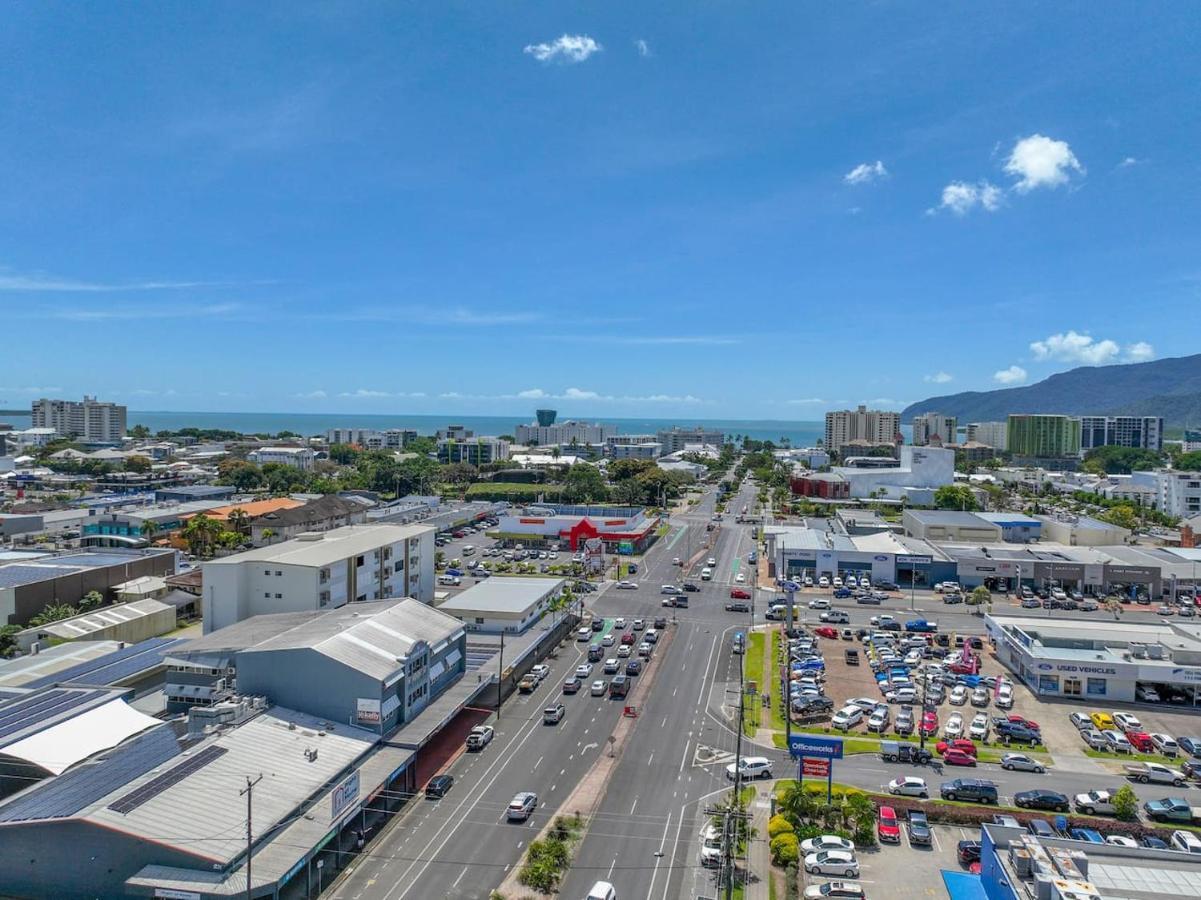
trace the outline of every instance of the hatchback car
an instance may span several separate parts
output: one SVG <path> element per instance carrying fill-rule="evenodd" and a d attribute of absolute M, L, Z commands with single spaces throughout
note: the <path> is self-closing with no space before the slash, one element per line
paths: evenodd
<path fill-rule="evenodd" d="M 880 806 L 877 831 L 880 843 L 900 843 L 900 830 L 895 810 L 890 806 Z"/>
<path fill-rule="evenodd" d="M 534 792 L 520 792 L 513 797 L 506 810 L 506 816 L 509 821 L 526 821 L 537 807 L 538 798 Z"/>
<path fill-rule="evenodd" d="M 565 706 L 561 703 L 557 703 L 545 708 L 543 712 L 543 724 L 554 725 L 561 721 L 565 714 Z"/>
<path fill-rule="evenodd" d="M 924 779 L 914 776 L 906 776 L 890 781 L 887 789 L 890 794 L 901 796 L 912 796 L 924 799 L 928 797 L 928 788 Z"/>
<path fill-rule="evenodd" d="M 910 843 L 914 845 L 930 845 L 932 841 L 932 834 L 926 814 L 919 810 L 909 810 L 907 821 Z"/>
<path fill-rule="evenodd" d="M 452 786 L 454 782 L 453 776 L 446 774 L 434 776 L 427 784 L 425 791 L 425 797 L 428 799 L 439 799 L 445 796 Z"/>
<path fill-rule="evenodd" d="M 975 757 L 961 750 L 954 748 L 950 748 L 942 755 L 943 762 L 947 765 L 973 767 L 977 765 Z"/>
<path fill-rule="evenodd" d="M 590 692 L 591 696 L 605 696 L 607 689 L 607 683 L 603 680 L 594 680 L 591 685 Z"/>

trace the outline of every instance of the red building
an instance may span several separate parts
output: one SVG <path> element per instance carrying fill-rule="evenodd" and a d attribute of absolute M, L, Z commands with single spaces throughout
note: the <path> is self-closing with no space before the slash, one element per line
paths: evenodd
<path fill-rule="evenodd" d="M 790 486 L 792 494 L 796 496 L 811 497 L 833 500 L 850 499 L 850 484 L 839 475 L 832 473 L 816 473 L 790 479 Z"/>

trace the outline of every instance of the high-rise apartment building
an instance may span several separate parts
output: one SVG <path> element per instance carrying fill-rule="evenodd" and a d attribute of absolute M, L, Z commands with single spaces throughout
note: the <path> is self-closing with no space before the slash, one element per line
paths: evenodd
<path fill-rule="evenodd" d="M 725 442 L 725 433 L 719 430 L 705 429 L 698 426 L 694 429 L 687 430 L 674 427 L 668 430 L 661 430 L 657 432 L 657 440 L 662 446 L 662 453 L 666 455 L 684 450 L 686 445 L 692 445 L 696 444 L 709 445 L 719 450 Z"/>
<path fill-rule="evenodd" d="M 932 411 L 916 417 L 912 421 L 912 443 L 916 446 L 924 446 L 934 443 L 949 444 L 956 443 L 958 426 L 956 417 L 943 415 Z M 938 440 L 934 441 L 935 436 Z"/>
<path fill-rule="evenodd" d="M 381 430 L 365 428 L 336 428 L 326 430 L 326 442 L 331 445 L 336 444 L 353 444 L 369 450 L 403 450 L 418 438 L 416 430 L 395 428 Z"/>
<path fill-rule="evenodd" d="M 1051 459 L 1075 457 L 1079 455 L 1081 444 L 1081 423 L 1078 417 L 1049 414 L 1011 414 L 1008 418 L 1007 441 L 1007 451 L 1018 457 Z"/>
<path fill-rule="evenodd" d="M 987 445 L 999 451 L 1006 451 L 1008 447 L 1008 423 L 997 421 L 987 422 L 971 423 L 966 426 L 966 442 L 970 443 L 974 442 Z"/>
<path fill-rule="evenodd" d="M 616 434 L 616 426 L 604 424 L 573 421 L 547 424 L 518 424 L 515 429 L 515 442 L 519 445 L 534 444 L 540 446 L 571 444 L 584 445 L 601 445 L 610 437 Z"/>
<path fill-rule="evenodd" d="M 1102 446 L 1118 446 L 1162 451 L 1163 442 L 1163 419 L 1159 417 L 1119 416 L 1081 416 L 1081 450 L 1085 451 Z"/>
<path fill-rule="evenodd" d="M 862 441 L 877 445 L 895 444 L 900 431 L 900 413 L 867 409 L 863 404 L 855 410 L 850 410 L 827 412 L 825 419 L 825 449 L 830 452 L 837 452 L 846 444 L 852 441 Z"/>
<path fill-rule="evenodd" d="M 85 396 L 83 401 L 40 399 L 33 401 L 31 405 L 33 428 L 53 428 L 58 435 L 91 443 L 120 443 L 126 434 L 127 407 L 109 402 L 98 402 L 95 397 Z"/>

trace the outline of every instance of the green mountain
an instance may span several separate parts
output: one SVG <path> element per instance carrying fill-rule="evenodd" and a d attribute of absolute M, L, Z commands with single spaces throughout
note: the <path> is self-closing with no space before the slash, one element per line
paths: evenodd
<path fill-rule="evenodd" d="M 960 423 L 1003 420 L 1011 413 L 1031 413 L 1156 415 L 1165 418 L 1165 427 L 1176 429 L 1201 425 L 1201 354 L 1141 363 L 1078 368 L 1051 376 L 1033 385 L 982 392 L 967 392 L 931 398 L 911 405 L 902 411 L 902 422 L 907 423 L 915 416 L 928 411 L 958 416 Z"/>

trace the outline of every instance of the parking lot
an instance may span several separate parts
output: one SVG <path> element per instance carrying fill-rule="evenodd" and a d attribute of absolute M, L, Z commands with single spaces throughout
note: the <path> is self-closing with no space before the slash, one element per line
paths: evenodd
<path fill-rule="evenodd" d="M 930 846 L 912 845 L 909 840 L 908 831 L 902 822 L 900 844 L 881 844 L 871 847 L 857 848 L 856 856 L 860 864 L 860 876 L 855 881 L 861 884 L 868 898 L 886 897 L 890 900 L 927 900 L 947 897 L 940 870 L 967 871 L 957 860 L 956 850 L 959 840 L 979 840 L 979 830 L 955 826 L 933 825 L 931 829 L 932 842 Z M 833 879 L 829 876 L 802 874 L 805 886 L 820 885 Z"/>

